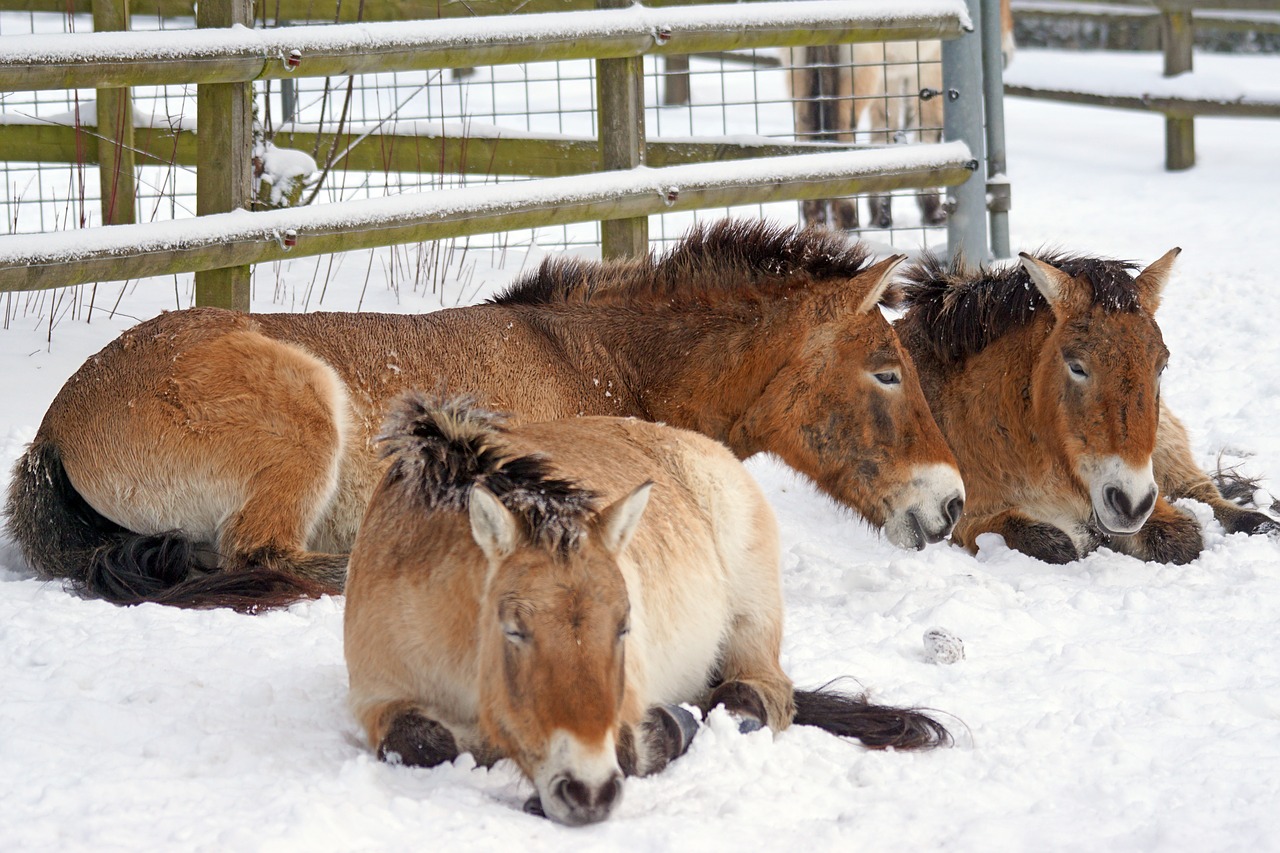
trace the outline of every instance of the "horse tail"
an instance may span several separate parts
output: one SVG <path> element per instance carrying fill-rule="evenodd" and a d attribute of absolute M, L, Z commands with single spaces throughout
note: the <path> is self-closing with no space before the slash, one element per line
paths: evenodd
<path fill-rule="evenodd" d="M 872 704 L 861 694 L 848 694 L 823 688 L 813 691 L 794 691 L 796 712 L 793 723 L 814 726 L 840 736 L 857 738 L 866 746 L 873 749 L 922 750 L 951 745 L 954 739 L 943 725 L 920 711 Z"/>
<path fill-rule="evenodd" d="M 317 582 L 266 567 L 250 567 L 235 571 L 211 571 L 203 548 L 179 532 L 139 534 L 122 527 L 94 510 L 69 481 L 56 443 L 37 439 L 15 465 L 5 508 L 6 530 L 41 579 L 63 579 L 78 593 L 124 606 L 149 602 L 188 608 L 230 607 L 246 613 L 272 608 L 334 591 Z"/>

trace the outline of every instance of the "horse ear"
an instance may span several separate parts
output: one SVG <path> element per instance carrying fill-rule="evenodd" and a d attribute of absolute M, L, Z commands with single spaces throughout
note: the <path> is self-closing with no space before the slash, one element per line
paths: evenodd
<path fill-rule="evenodd" d="M 1039 291 L 1055 310 L 1074 295 L 1075 286 L 1071 276 L 1055 267 L 1022 251 L 1019 256 L 1022 265 Z"/>
<path fill-rule="evenodd" d="M 859 274 L 858 278 L 867 280 L 871 285 L 859 306 L 858 313 L 867 313 L 879 304 L 892 283 L 892 275 L 896 268 L 908 257 L 903 254 L 897 254 L 889 257 L 868 268 Z"/>
<path fill-rule="evenodd" d="M 514 516 L 491 492 L 479 485 L 474 485 L 470 493 L 469 512 L 472 535 L 492 565 L 507 557 L 515 550 L 519 535 L 519 526 Z"/>
<path fill-rule="evenodd" d="M 607 507 L 599 513 L 597 528 L 600 533 L 602 544 L 616 558 L 629 543 L 636 529 L 649 500 L 653 482 L 649 481 L 639 486 L 628 495 Z"/>
<path fill-rule="evenodd" d="M 1145 268 L 1135 279 L 1135 286 L 1138 292 L 1140 303 L 1147 312 L 1154 314 L 1160 305 L 1160 294 L 1167 281 L 1172 269 L 1173 264 L 1181 251 L 1180 247 L 1175 247 Z"/>

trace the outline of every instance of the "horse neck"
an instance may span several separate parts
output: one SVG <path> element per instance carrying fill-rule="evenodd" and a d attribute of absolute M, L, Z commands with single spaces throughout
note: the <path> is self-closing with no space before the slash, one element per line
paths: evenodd
<path fill-rule="evenodd" d="M 660 316 L 629 315 L 607 326 L 605 348 L 616 365 L 634 377 L 634 390 L 643 402 L 644 418 L 697 432 L 731 445 L 731 429 L 760 396 L 769 381 L 782 365 L 790 346 L 779 349 L 778 343 L 784 339 L 773 333 L 771 319 L 764 309 L 753 311 L 750 320 L 736 314 L 731 308 L 714 306 L 671 310 Z"/>

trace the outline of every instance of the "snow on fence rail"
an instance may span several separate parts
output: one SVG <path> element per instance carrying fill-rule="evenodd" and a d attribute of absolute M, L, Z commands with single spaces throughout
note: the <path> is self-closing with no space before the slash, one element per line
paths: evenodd
<path fill-rule="evenodd" d="M 451 190 L 253 213 L 240 211 L 181 221 L 115 226 L 45 234 L 0 236 L 0 290 L 25 290 L 267 262 L 293 255 L 313 255 L 528 227 L 600 219 L 620 219 L 748 201 L 765 202 L 880 191 L 896 187 L 954 186 L 968 179 L 974 166 L 969 148 L 962 142 L 764 158 L 731 162 L 638 169 Z"/>
<path fill-rule="evenodd" d="M 0 291 L 31 289 L 179 271 L 196 271 L 197 302 L 247 308 L 249 264 L 296 254 L 315 254 L 545 224 L 602 220 L 606 255 L 644 251 L 646 215 L 670 210 L 962 183 L 977 164 L 965 146 L 926 146 L 904 167 L 901 152 L 870 151 L 788 156 L 793 162 L 740 160 L 725 167 L 694 166 L 704 177 L 677 168 L 593 176 L 590 185 L 614 187 L 614 192 L 595 199 L 578 184 L 537 181 L 515 187 L 467 189 L 431 195 L 448 202 L 448 210 L 423 197 L 345 203 L 298 211 L 248 212 L 251 80 L 297 76 L 323 76 L 595 57 L 600 95 L 598 153 L 604 169 L 623 169 L 643 164 L 643 103 L 638 103 L 639 55 L 704 52 L 754 47 L 956 37 L 972 28 L 964 0 L 899 0 L 854 4 L 831 0 L 653 8 L 641 7 L 472 19 L 251 29 L 245 0 L 202 0 L 196 21 L 202 30 L 155 33 L 106 32 L 0 38 L 0 90 L 98 88 L 99 100 L 137 85 L 197 83 L 197 218 L 178 222 L 0 239 Z M 133 128 L 103 122 L 99 106 L 99 151 L 124 149 L 123 135 Z M 368 218 L 364 212 L 397 209 L 403 219 Z M 83 254 L 95 231 L 107 242 L 94 253 Z M 697 140 L 679 152 L 681 158 L 698 156 Z M 130 111 L 117 108 L 125 126 Z"/>
<path fill-rule="evenodd" d="M 1280 0 L 1106 0 L 1120 8 L 1110 13 L 1123 15 L 1128 8 L 1158 15 L 1164 82 L 1135 77 L 1119 80 L 1095 57 L 1072 77 L 1064 78 L 1061 67 L 1051 74 L 1027 74 L 1024 63 L 1013 67 L 1005 78 L 1006 95 L 1163 113 L 1165 117 L 1166 170 L 1190 169 L 1195 163 L 1194 120 L 1195 116 L 1280 117 L 1280 97 L 1273 95 L 1259 97 L 1196 78 L 1193 72 L 1193 39 L 1197 10 L 1280 13 Z M 1066 2 L 1014 5 L 1014 13 L 1048 11 L 1057 16 L 1096 14 L 1099 0 L 1074 0 Z M 1218 13 L 1212 20 L 1228 20 Z"/>

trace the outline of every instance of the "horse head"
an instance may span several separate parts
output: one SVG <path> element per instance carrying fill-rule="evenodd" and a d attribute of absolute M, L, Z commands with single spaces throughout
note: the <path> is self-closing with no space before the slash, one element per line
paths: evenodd
<path fill-rule="evenodd" d="M 730 434 L 730 445 L 743 456 L 742 449 L 768 448 L 778 453 L 788 464 L 810 476 L 824 491 L 884 529 L 891 542 L 903 548 L 918 548 L 946 537 L 960 516 L 965 492 L 955 460 L 931 413 L 912 362 L 878 306 L 890 291 L 891 274 L 905 257 L 899 254 L 869 267 L 850 279 L 816 281 L 798 293 L 788 310 L 797 313 L 782 327 L 795 336 L 793 357 L 780 368 Z"/>
<path fill-rule="evenodd" d="M 1119 264 L 1083 263 L 1072 273 L 1023 253 L 1020 262 L 1050 306 L 1055 320 L 1038 354 L 1033 392 L 1037 423 L 1051 427 L 1077 476 L 1088 491 L 1096 524 L 1107 534 L 1131 534 L 1140 529 L 1154 508 L 1157 491 L 1152 462 L 1159 419 L 1160 378 L 1169 356 L 1154 316 L 1162 289 L 1180 249 L 1174 248 L 1133 278 Z"/>
<path fill-rule="evenodd" d="M 635 722 L 639 709 L 628 708 L 625 669 L 626 638 L 631 626 L 627 588 L 616 561 L 630 540 L 647 503 L 651 484 L 646 483 L 599 513 L 575 535 L 548 538 L 526 529 L 496 497 L 479 485 L 472 489 L 469 507 L 472 534 L 487 558 L 488 570 L 480 618 L 481 725 L 492 742 L 513 759 L 534 784 L 545 815 L 561 823 L 579 825 L 605 820 L 620 799 L 623 777 L 616 753 L 624 724 Z"/>

